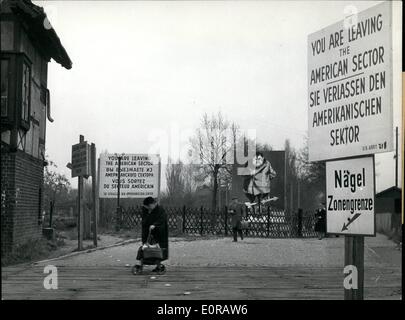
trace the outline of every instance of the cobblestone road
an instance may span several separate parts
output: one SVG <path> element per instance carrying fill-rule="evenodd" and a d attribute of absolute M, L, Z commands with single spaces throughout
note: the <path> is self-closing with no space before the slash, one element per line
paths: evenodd
<path fill-rule="evenodd" d="M 343 299 L 343 275 L 344 237 L 321 239 L 268 239 L 250 238 L 234 243 L 231 238 L 191 239 L 171 238 L 170 245 L 170 259 L 165 262 L 169 271 L 164 275 L 156 275 L 149 273 L 151 266 L 146 267 L 146 274 L 135 276 L 130 272 L 140 243 L 138 239 L 132 243 L 37 263 L 38 264 L 2 268 L 2 299 L 162 299 L 167 300 L 180 299 L 242 299 Z M 395 248 L 395 244 L 380 234 L 375 238 L 365 238 L 365 299 L 401 299 L 401 251 Z M 57 290 L 46 290 L 43 284 L 45 275 L 43 268 L 48 265 L 57 266 L 59 286 Z"/>

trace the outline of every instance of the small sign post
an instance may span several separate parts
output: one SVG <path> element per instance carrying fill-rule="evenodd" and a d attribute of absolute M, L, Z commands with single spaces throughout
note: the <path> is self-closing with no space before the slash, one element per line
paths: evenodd
<path fill-rule="evenodd" d="M 96 159 L 96 147 L 94 143 L 92 143 L 91 146 L 91 165 L 92 187 L 92 198 L 93 204 L 92 209 L 92 213 L 93 243 L 96 248 L 97 246 L 97 222 L 98 224 L 97 217 L 97 209 L 98 205 L 97 192 L 97 180 Z"/>
<path fill-rule="evenodd" d="M 364 296 L 363 292 L 364 282 L 364 236 L 375 236 L 375 186 L 374 155 L 372 156 L 336 161 L 330 161 L 326 163 L 326 173 L 327 197 L 326 202 L 327 220 L 327 234 L 337 234 L 345 236 L 345 255 L 344 257 L 345 267 L 349 267 L 346 278 L 350 278 L 350 281 L 345 279 L 344 284 L 344 295 L 346 300 L 362 300 Z"/>
<path fill-rule="evenodd" d="M 72 160 L 70 165 L 72 177 L 78 177 L 78 195 L 77 199 L 78 213 L 77 221 L 78 237 L 78 249 L 79 251 L 83 249 L 83 237 L 84 231 L 88 239 L 92 228 L 94 245 L 97 246 L 97 208 L 96 195 L 97 191 L 96 187 L 97 185 L 96 148 L 93 142 L 90 146 L 84 139 L 84 135 L 79 135 L 79 143 L 72 146 Z M 92 175 L 92 199 L 93 203 L 92 210 L 92 214 L 84 217 L 83 198 L 84 178 L 87 178 Z M 93 221 L 91 229 L 91 219 Z"/>
<path fill-rule="evenodd" d="M 78 207 L 77 228 L 78 230 L 78 251 L 83 250 L 83 176 L 88 174 L 88 149 L 87 144 L 84 140 L 84 136 L 80 134 L 79 139 L 79 144 L 73 145 L 72 148 L 72 177 L 78 177 L 78 201 L 77 199 Z"/>
<path fill-rule="evenodd" d="M 72 177 L 86 177 L 90 176 L 90 149 L 88 143 L 84 141 L 84 136 L 80 135 L 81 139 L 83 136 L 83 141 L 80 140 L 81 142 L 72 146 Z"/>

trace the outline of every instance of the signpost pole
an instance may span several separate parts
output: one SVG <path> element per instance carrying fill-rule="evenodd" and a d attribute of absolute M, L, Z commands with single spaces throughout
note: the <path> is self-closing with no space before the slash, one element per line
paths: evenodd
<path fill-rule="evenodd" d="M 287 159 L 285 151 L 284 154 L 284 212 L 289 215 L 292 216 L 292 214 L 291 212 L 287 212 Z"/>
<path fill-rule="evenodd" d="M 158 173 L 158 199 L 160 199 L 160 192 L 161 176 L 161 159 L 159 155 Z"/>
<path fill-rule="evenodd" d="M 78 239 L 78 251 L 81 251 L 83 248 L 83 240 L 82 217 L 83 213 L 82 206 L 83 201 L 82 197 L 83 193 L 83 176 L 80 175 L 78 178 L 78 215 L 77 219 Z M 84 136 L 80 135 L 79 140 L 80 144 L 84 142 Z"/>
<path fill-rule="evenodd" d="M 357 288 L 344 289 L 344 300 L 363 300 L 364 296 L 364 236 L 353 236 L 345 235 L 345 266 L 352 266 L 356 267 L 357 271 L 357 279 L 353 279 L 353 281 L 357 281 Z M 355 277 L 355 275 L 352 276 Z"/>
<path fill-rule="evenodd" d="M 96 194 L 97 181 L 96 158 L 96 147 L 94 143 L 92 143 L 91 146 L 91 165 L 92 187 L 92 200 L 93 204 L 92 209 L 93 231 L 93 245 L 97 247 L 97 211 L 98 204 Z"/>

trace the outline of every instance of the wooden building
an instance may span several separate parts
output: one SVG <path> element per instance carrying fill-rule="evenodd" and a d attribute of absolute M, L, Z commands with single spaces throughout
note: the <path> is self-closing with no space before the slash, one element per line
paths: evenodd
<path fill-rule="evenodd" d="M 34 239 L 38 239 L 42 235 L 43 181 L 44 167 L 46 165 L 45 154 L 46 121 L 52 122 L 50 104 L 50 96 L 47 80 L 47 68 L 51 58 L 68 70 L 73 66 L 55 31 L 50 24 L 43 9 L 28 0 L 3 0 L 1 4 L 0 18 L 1 22 L 1 250 L 2 254 L 10 251 L 18 245 Z"/>
<path fill-rule="evenodd" d="M 383 234 L 391 235 L 399 232 L 401 228 L 401 214 L 402 210 L 401 205 L 401 189 L 397 187 L 393 186 L 380 192 L 376 194 L 375 199 L 376 228 L 378 232 L 385 233 Z"/>

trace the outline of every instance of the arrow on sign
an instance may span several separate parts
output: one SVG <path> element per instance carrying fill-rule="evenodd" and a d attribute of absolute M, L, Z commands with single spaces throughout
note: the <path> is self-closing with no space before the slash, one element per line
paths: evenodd
<path fill-rule="evenodd" d="M 349 217 L 348 221 L 349 220 L 347 224 L 344 223 L 343 226 L 342 231 L 348 230 L 348 226 L 361 215 L 360 213 L 356 213 L 351 219 Z"/>

